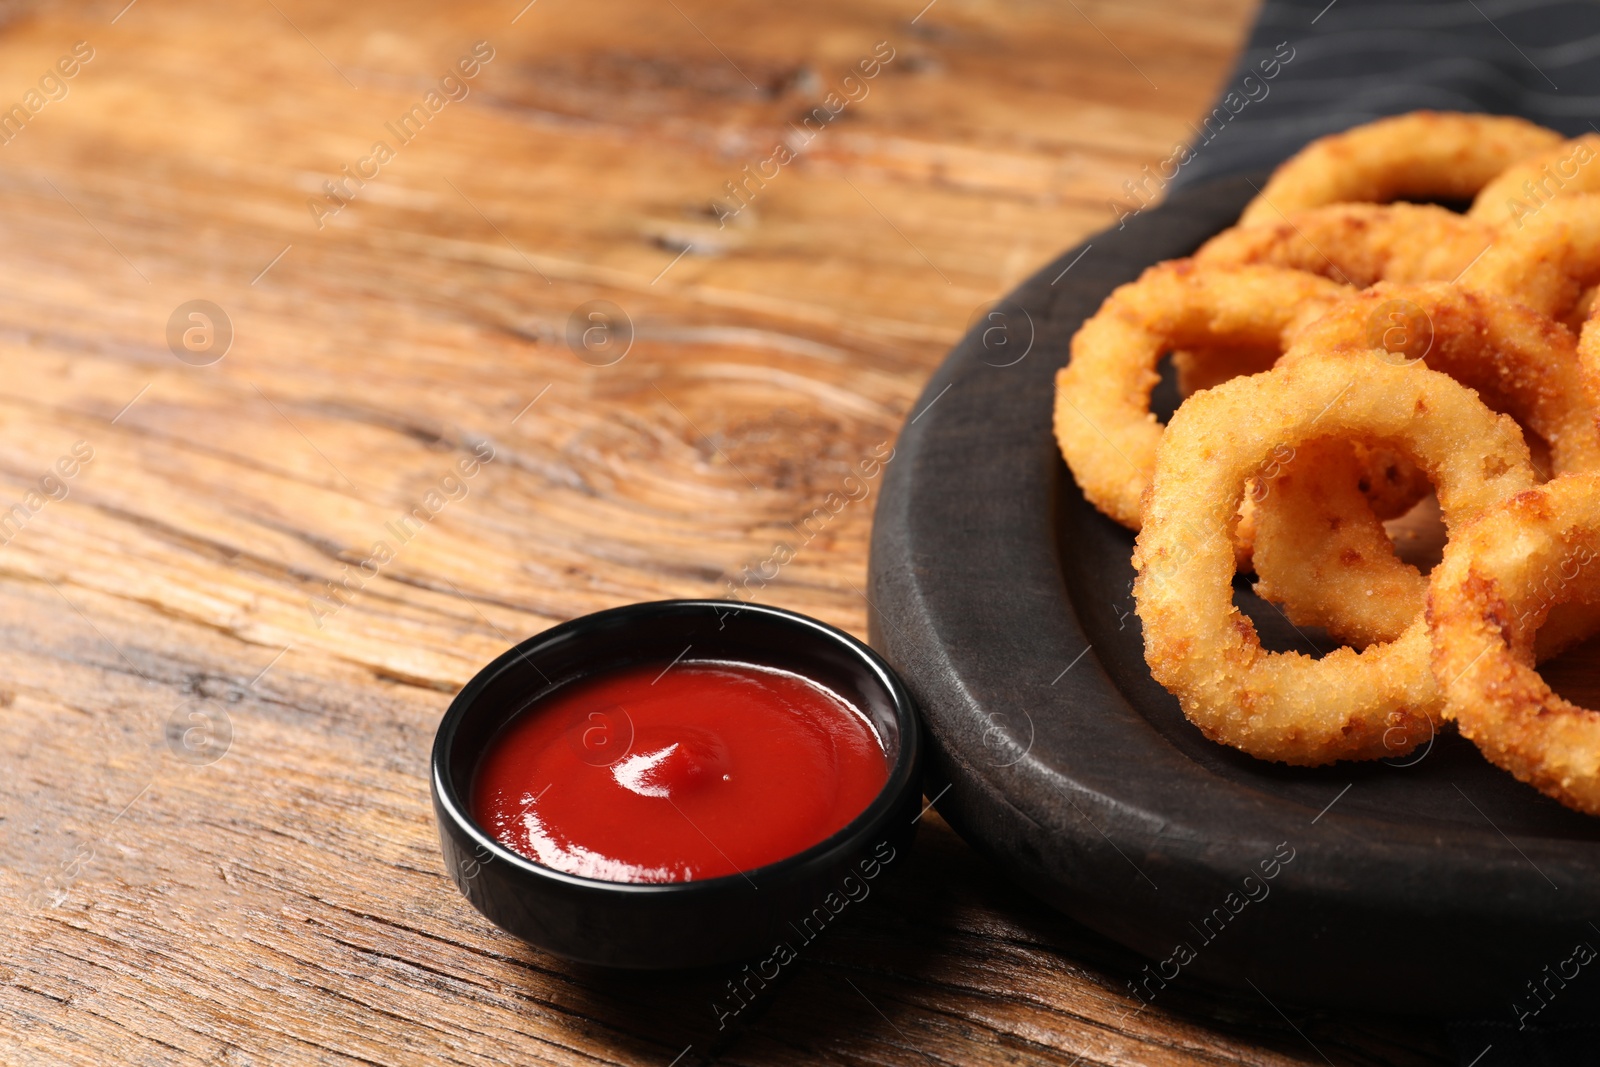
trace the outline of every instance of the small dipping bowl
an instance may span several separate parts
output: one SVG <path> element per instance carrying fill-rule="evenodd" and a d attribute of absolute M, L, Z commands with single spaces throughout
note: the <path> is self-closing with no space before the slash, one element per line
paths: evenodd
<path fill-rule="evenodd" d="M 838 629 L 791 611 L 731 601 L 673 600 L 625 606 L 573 619 L 528 639 L 492 661 L 461 690 L 442 719 L 432 752 L 431 789 L 446 869 L 469 902 L 495 925 L 538 948 L 581 962 L 620 968 L 653 969 L 689 968 L 751 959 L 826 923 L 877 878 L 903 865 L 921 805 L 921 740 L 913 699 L 886 663 L 866 645 Z M 741 872 L 693 881 L 641 882 L 604 881 L 551 868 L 512 850 L 476 821 L 472 806 L 474 775 L 508 722 L 566 684 L 611 672 L 679 659 L 749 665 L 791 672 L 830 690 L 862 712 L 877 735 L 886 759 L 887 779 L 875 797 L 843 828 L 793 855 Z"/>

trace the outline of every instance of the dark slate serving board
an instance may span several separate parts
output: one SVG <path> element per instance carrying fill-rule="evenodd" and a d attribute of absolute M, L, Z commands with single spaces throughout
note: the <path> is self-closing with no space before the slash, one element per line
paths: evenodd
<path fill-rule="evenodd" d="M 1526 984 L 1562 967 L 1579 941 L 1600 944 L 1600 821 L 1569 812 L 1486 762 L 1470 744 L 1446 728 L 1425 751 L 1392 761 L 1301 770 L 1259 761 L 1205 740 L 1148 672 L 1130 590 L 1132 535 L 1083 501 L 1050 436 L 1053 380 L 1075 330 L 1112 289 L 1157 261 L 1188 254 L 1210 235 L 1232 224 L 1253 188 L 1240 177 L 1190 190 L 1061 256 L 979 321 L 933 376 L 902 432 L 878 505 L 871 551 L 871 641 L 897 667 L 921 704 L 933 745 L 927 791 L 951 825 L 1011 876 L 1068 914 L 1150 958 L 1150 970 L 1127 977 L 1158 1004 L 1166 979 L 1252 987 L 1272 1001 L 1418 1012 L 1505 1011 L 1534 1006 Z M 1252 613 L 1269 648 L 1304 647 L 1308 640 L 1240 586 L 1239 603 Z"/>

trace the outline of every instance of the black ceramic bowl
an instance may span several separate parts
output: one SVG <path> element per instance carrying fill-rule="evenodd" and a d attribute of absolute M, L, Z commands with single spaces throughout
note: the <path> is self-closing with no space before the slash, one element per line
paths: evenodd
<path fill-rule="evenodd" d="M 582 962 L 616 967 L 662 969 L 725 963 L 771 953 L 776 944 L 821 927 L 862 889 L 853 888 L 894 868 L 909 845 L 919 812 L 921 748 L 918 720 L 911 697 L 889 667 L 866 645 L 826 624 L 786 610 L 724 601 L 677 600 L 626 606 L 574 619 L 528 639 L 494 660 L 460 691 L 441 721 L 432 755 L 431 788 L 446 867 L 467 900 L 499 927 L 539 948 Z M 653 884 L 608 882 L 569 874 L 539 864 L 502 845 L 472 819 L 467 801 L 480 758 L 505 722 L 554 689 L 586 675 L 680 656 L 688 645 L 693 659 L 710 658 L 782 667 L 826 685 L 865 711 L 883 743 L 889 763 L 888 781 L 873 802 L 841 831 L 805 851 L 757 869 L 701 881 Z"/>

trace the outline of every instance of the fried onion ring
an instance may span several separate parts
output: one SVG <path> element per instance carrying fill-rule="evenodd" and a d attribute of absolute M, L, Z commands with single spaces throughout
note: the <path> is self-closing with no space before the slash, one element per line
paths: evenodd
<path fill-rule="evenodd" d="M 1177 696 L 1185 713 L 1207 736 L 1261 758 L 1305 766 L 1399 754 L 1420 743 L 1441 699 L 1428 666 L 1429 635 L 1422 612 L 1397 640 L 1360 651 L 1342 647 L 1317 660 L 1297 653 L 1268 653 L 1262 648 L 1253 625 L 1232 603 L 1234 560 L 1229 531 L 1247 483 L 1281 447 L 1296 448 L 1320 437 L 1357 437 L 1394 442 L 1417 460 L 1437 487 L 1447 526 L 1454 528 L 1514 493 L 1530 488 L 1536 481 L 1521 433 L 1509 417 L 1497 415 L 1455 380 L 1417 364 L 1399 365 L 1372 353 L 1306 358 L 1196 394 L 1179 409 L 1162 437 L 1143 526 L 1134 552 L 1136 609 L 1143 623 L 1147 662 L 1156 680 Z"/>
<path fill-rule="evenodd" d="M 1383 521 L 1404 515 L 1433 491 L 1425 475 L 1401 453 L 1388 446 L 1351 442 L 1356 462 L 1347 480 L 1358 489 L 1375 515 Z M 1261 350 L 1219 347 L 1174 352 L 1172 356 L 1180 396 L 1186 398 L 1196 392 L 1236 377 L 1269 369 L 1279 356 L 1277 349 Z M 1255 500 L 1263 491 L 1258 483 L 1243 501 L 1235 534 L 1238 561 L 1241 572 L 1252 569 L 1255 522 Z"/>
<path fill-rule="evenodd" d="M 1425 474 L 1398 451 L 1385 445 L 1349 442 L 1355 464 L 1343 461 L 1345 482 L 1359 492 L 1372 513 L 1382 520 L 1397 518 L 1407 513 L 1433 490 Z M 1179 392 L 1184 397 L 1232 378 L 1269 369 L 1277 354 L 1236 350 L 1214 349 L 1174 352 L 1173 361 L 1178 373 Z M 1242 502 L 1234 535 L 1237 563 L 1241 573 L 1253 571 L 1257 502 L 1268 490 L 1264 479 L 1256 479 Z"/>
<path fill-rule="evenodd" d="M 1511 165 L 1538 152 L 1549 150 L 1562 142 L 1562 135 L 1519 118 L 1447 112 L 1419 111 L 1380 120 L 1315 140 L 1277 168 L 1266 185 L 1244 210 L 1239 221 L 1246 225 L 1275 221 L 1287 213 L 1339 202 L 1385 202 L 1398 199 L 1468 199 Z"/>
<path fill-rule="evenodd" d="M 1537 212 L 1558 194 L 1567 195 L 1600 192 L 1600 167 L 1587 167 L 1600 153 L 1600 134 L 1587 134 L 1534 155 L 1509 167 L 1481 189 L 1467 213 L 1470 218 L 1512 229 L 1521 228 L 1527 217 Z"/>
<path fill-rule="evenodd" d="M 1294 212 L 1289 217 L 1233 227 L 1208 240 L 1194 255 L 1195 262 L 1205 265 L 1267 264 L 1309 271 L 1362 289 L 1379 281 L 1412 282 L 1455 279 L 1494 242 L 1496 231 L 1489 223 L 1467 218 L 1436 205 L 1347 203 Z"/>
<path fill-rule="evenodd" d="M 1411 625 L 1424 602 L 1428 580 L 1415 567 L 1399 560 L 1384 526 L 1357 488 L 1358 468 L 1350 440 L 1324 439 L 1300 447 L 1279 477 L 1256 483 L 1258 498 L 1253 513 L 1252 565 L 1258 576 L 1254 592 L 1279 606 L 1295 626 L 1318 626 L 1343 643 L 1359 648 L 1398 638 Z"/>
<path fill-rule="evenodd" d="M 1161 356 L 1172 349 L 1237 344 L 1246 349 L 1283 349 L 1283 338 L 1349 293 L 1348 288 L 1303 272 L 1263 266 L 1197 270 L 1190 260 L 1178 260 L 1151 267 L 1137 280 L 1115 290 L 1072 338 L 1070 363 L 1057 374 L 1054 429 L 1058 445 L 1085 497 L 1104 513 L 1131 529 L 1139 527 L 1142 497 L 1155 465 L 1156 446 L 1163 429 L 1149 408 L 1150 392 L 1158 380 L 1156 367 Z"/>
<path fill-rule="evenodd" d="M 1537 489 L 1521 493 L 1461 531 L 1448 546 L 1430 581 L 1427 614 L 1433 643 L 1432 670 L 1444 698 L 1444 711 L 1492 762 L 1565 805 L 1592 815 L 1600 815 L 1600 711 L 1581 708 L 1554 694 L 1533 667 L 1534 638 L 1556 604 L 1600 602 L 1600 476 L 1587 474 L 1562 476 Z"/>
<path fill-rule="evenodd" d="M 1573 337 L 1564 327 L 1505 298 L 1467 292 L 1443 282 L 1412 286 L 1379 285 L 1349 300 L 1303 330 L 1280 362 L 1342 354 L 1365 356 L 1375 340 L 1399 341 L 1391 359 L 1418 359 L 1474 389 L 1490 408 L 1509 415 L 1550 445 L 1551 462 L 1556 473 L 1600 470 L 1600 428 Z M 1296 626 L 1316 625 L 1355 647 L 1397 639 L 1422 607 L 1427 583 L 1418 569 L 1398 559 L 1380 518 L 1354 486 L 1359 469 L 1347 445 L 1335 455 L 1325 446 L 1303 459 L 1299 454 L 1259 490 L 1253 520 L 1252 564 L 1259 577 L 1256 593 L 1278 604 Z M 1391 313 L 1403 325 L 1386 328 Z"/>

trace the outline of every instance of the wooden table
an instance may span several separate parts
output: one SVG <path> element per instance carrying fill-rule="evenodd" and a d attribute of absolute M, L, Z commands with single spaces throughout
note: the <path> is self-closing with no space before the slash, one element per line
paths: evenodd
<path fill-rule="evenodd" d="M 489 928 L 442 875 L 425 777 L 432 732 L 454 689 L 507 644 L 581 612 L 661 596 L 723 596 L 898 427 L 929 372 L 978 311 L 1059 250 L 1107 223 L 1123 182 L 1170 152 L 1220 87 L 1253 11 L 1247 0 L 1024 3 L 877 0 L 793 5 L 677 0 L 360 4 L 109 0 L 75 14 L 11 5 L 0 43 L 3 100 L 18 102 L 0 149 L 0 535 L 3 950 L 0 954 L 0 1061 L 11 1064 L 703 1063 L 1440 1063 L 1449 1053 L 1437 1026 L 1277 1011 L 1249 997 L 1187 992 L 1141 1012 L 1124 987 L 1132 957 L 1009 886 L 930 813 L 909 869 L 805 955 L 782 986 L 721 1033 L 711 1006 L 730 974 L 624 978 L 562 964 Z M 757 595 L 862 633 L 870 504 L 849 506 Z M 420 507 L 417 532 L 374 564 L 373 545 Z M 455 464 L 474 449 L 493 458 L 465 479 Z"/>

